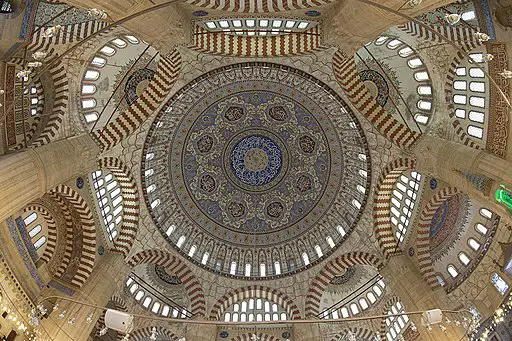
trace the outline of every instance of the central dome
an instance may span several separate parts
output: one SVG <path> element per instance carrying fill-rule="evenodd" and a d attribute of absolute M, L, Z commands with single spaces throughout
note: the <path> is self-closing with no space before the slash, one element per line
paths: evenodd
<path fill-rule="evenodd" d="M 173 242 L 179 249 L 207 266 L 214 267 L 216 271 L 227 272 L 228 268 L 224 261 L 228 256 L 225 251 L 214 260 L 204 262 L 204 257 L 194 258 L 195 254 L 212 256 L 217 246 L 228 245 L 244 254 L 255 248 L 291 246 L 293 252 L 284 252 L 278 257 L 292 260 L 282 270 L 294 271 L 307 263 L 298 255 L 309 251 L 311 259 L 316 260 L 310 250 L 317 245 L 323 245 L 326 253 L 342 240 L 356 223 L 365 194 L 355 190 L 357 185 L 367 188 L 366 175 L 368 171 L 366 141 L 355 120 L 335 93 L 322 83 L 297 70 L 272 64 L 246 63 L 215 70 L 193 81 L 176 94 L 158 116 L 147 139 L 146 151 L 156 156 L 144 164 L 145 184 L 157 188 L 146 197 L 157 224 L 170 240 L 182 237 L 180 242 Z M 250 263 L 257 267 L 261 265 L 251 257 Z M 155 208 L 153 197 L 161 203 Z M 353 199 L 357 200 L 359 207 L 352 205 Z M 325 242 L 328 235 L 331 242 Z M 186 251 L 193 247 L 193 252 Z"/>

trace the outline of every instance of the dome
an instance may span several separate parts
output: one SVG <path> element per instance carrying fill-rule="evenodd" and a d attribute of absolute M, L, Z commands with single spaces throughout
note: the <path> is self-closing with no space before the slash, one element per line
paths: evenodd
<path fill-rule="evenodd" d="M 142 171 L 147 203 L 156 224 L 169 242 L 180 251 L 210 270 L 232 276 L 263 277 L 292 273 L 319 260 L 343 242 L 357 222 L 364 204 L 369 170 L 369 156 L 365 137 L 353 113 L 334 91 L 318 80 L 298 70 L 280 65 L 264 63 L 245 63 L 228 66 L 209 72 L 185 86 L 168 101 L 153 123 L 145 145 L 146 158 Z"/>

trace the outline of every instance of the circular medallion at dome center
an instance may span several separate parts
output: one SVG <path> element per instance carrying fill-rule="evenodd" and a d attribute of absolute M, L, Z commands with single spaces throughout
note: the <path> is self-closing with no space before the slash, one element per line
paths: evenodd
<path fill-rule="evenodd" d="M 215 224 L 232 230 L 256 233 L 283 229 L 298 223 L 311 223 L 302 220 L 315 209 L 319 217 L 331 202 L 323 196 L 331 176 L 330 167 L 333 157 L 330 153 L 329 142 L 324 129 L 332 129 L 328 120 L 319 121 L 306 106 L 287 94 L 268 90 L 247 90 L 228 88 L 218 88 L 206 107 L 193 108 L 182 122 L 174 137 L 173 152 L 171 157 L 173 177 L 177 182 L 174 187 L 179 194 L 181 189 L 187 189 L 186 195 L 181 196 L 189 214 L 201 225 Z M 341 154 L 336 154 L 333 159 L 341 165 Z M 334 142 L 337 146 L 339 141 L 335 138 Z M 324 205 L 318 205 L 324 199 Z M 184 144 L 180 143 L 183 136 Z"/>
<path fill-rule="evenodd" d="M 285 145 L 283 141 L 270 131 L 261 129 L 257 130 L 247 130 L 237 135 L 229 142 L 225 152 L 224 161 L 224 168 L 227 176 L 236 186 L 246 191 L 264 191 L 276 185 L 285 176 L 288 164 L 288 153 Z"/>

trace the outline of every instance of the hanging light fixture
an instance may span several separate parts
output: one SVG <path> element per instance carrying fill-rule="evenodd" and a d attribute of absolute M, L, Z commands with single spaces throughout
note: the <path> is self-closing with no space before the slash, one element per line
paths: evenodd
<path fill-rule="evenodd" d="M 16 73 L 16 77 L 20 79 L 23 78 L 28 77 L 29 74 L 31 74 L 31 71 L 29 70 L 22 70 Z"/>
<path fill-rule="evenodd" d="M 504 70 L 499 74 L 503 77 L 507 79 L 508 79 L 512 78 L 512 71 L 508 70 L 504 69 L 506 70 Z"/>
<path fill-rule="evenodd" d="M 57 25 L 50 27 L 45 30 L 42 35 L 45 38 L 50 38 L 57 34 L 60 30 L 61 29 L 61 25 Z"/>
<path fill-rule="evenodd" d="M 43 64 L 41 62 L 37 61 L 35 62 L 31 62 L 27 63 L 27 66 L 30 67 L 37 68 L 42 66 Z"/>
<path fill-rule="evenodd" d="M 89 313 L 86 319 L 86 323 L 88 324 L 92 323 L 93 319 L 93 313 L 91 313 L 93 312 Z"/>
<path fill-rule="evenodd" d="M 152 327 L 151 333 L 150 340 L 154 341 L 157 340 L 157 335 L 158 335 L 156 327 Z"/>
<path fill-rule="evenodd" d="M 490 40 L 490 36 L 485 33 L 480 32 L 476 32 L 475 34 L 474 32 L 475 37 L 481 42 L 485 42 Z"/>
<path fill-rule="evenodd" d="M 46 58 L 47 54 L 46 52 L 40 51 L 36 51 L 38 52 L 34 52 L 32 55 L 33 58 L 38 61 L 43 60 Z"/>
<path fill-rule="evenodd" d="M 130 334 L 128 333 L 126 334 L 125 335 L 122 340 L 123 341 L 129 341 L 129 338 Z"/>
<path fill-rule="evenodd" d="M 481 58 L 482 62 L 488 62 L 494 59 L 494 55 L 487 53 L 482 53 L 482 57 Z"/>
<path fill-rule="evenodd" d="M 451 25 L 455 25 L 456 24 L 461 20 L 461 16 L 458 14 L 451 13 L 453 14 L 448 14 L 445 16 L 445 20 Z"/>
<path fill-rule="evenodd" d="M 101 336 L 105 335 L 108 331 L 108 327 L 106 327 L 102 328 L 99 332 L 100 337 Z"/>
<path fill-rule="evenodd" d="M 64 311 L 63 311 L 59 314 L 59 318 L 63 319 L 65 317 L 66 311 L 65 309 Z"/>
<path fill-rule="evenodd" d="M 422 0 L 409 0 L 407 4 L 410 8 L 414 8 L 419 6 L 422 2 Z"/>
<path fill-rule="evenodd" d="M 107 14 L 106 11 L 99 9 L 93 8 L 88 11 L 89 16 L 90 16 L 95 20 L 103 20 L 107 18 Z"/>

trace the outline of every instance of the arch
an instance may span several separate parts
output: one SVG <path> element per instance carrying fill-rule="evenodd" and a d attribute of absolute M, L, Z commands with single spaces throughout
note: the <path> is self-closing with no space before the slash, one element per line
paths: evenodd
<path fill-rule="evenodd" d="M 51 213 L 43 206 L 37 203 L 33 203 L 23 209 L 24 213 L 32 212 L 36 212 L 42 216 L 46 223 L 48 232 L 46 246 L 42 256 L 40 257 L 41 261 L 45 263 L 49 263 L 54 254 L 57 243 L 57 228 L 56 223 Z"/>
<path fill-rule="evenodd" d="M 99 130 L 92 133 L 98 144 L 103 151 L 108 150 L 135 131 L 136 128 L 152 114 L 157 107 L 161 104 L 168 94 L 175 82 L 181 70 L 181 58 L 178 51 L 175 49 L 165 57 L 161 57 L 157 69 L 153 78 L 141 96 L 127 109 L 118 115 L 114 120 L 103 127 Z"/>
<path fill-rule="evenodd" d="M 357 66 L 354 57 L 347 58 L 342 52 L 338 51 L 334 54 L 333 61 L 333 72 L 340 86 L 352 103 L 365 118 L 384 136 L 392 142 L 401 147 L 410 147 L 420 135 L 418 131 L 413 131 L 405 125 L 399 122 L 389 113 L 378 104 L 362 81 L 357 70 Z"/>
<path fill-rule="evenodd" d="M 306 317 L 316 316 L 319 312 L 321 297 L 325 288 L 329 285 L 330 281 L 342 270 L 354 265 L 360 264 L 361 265 L 371 265 L 380 270 L 384 265 L 381 259 L 376 255 L 364 252 L 350 252 L 342 255 L 332 260 L 323 267 L 319 274 L 314 278 L 309 287 L 308 293 L 306 297 L 305 311 Z"/>
<path fill-rule="evenodd" d="M 454 195 L 461 192 L 457 188 L 451 187 L 445 187 L 438 191 L 422 209 L 417 230 L 417 253 L 420 271 L 425 279 L 432 289 L 439 288 L 440 284 L 436 277 L 430 253 L 430 242 L 429 233 L 432 219 L 435 213 L 442 203 Z"/>
<path fill-rule="evenodd" d="M 146 338 L 150 339 L 149 338 L 151 335 L 153 326 L 150 327 L 143 327 L 131 332 L 130 335 L 130 339 L 134 341 L 141 341 Z M 166 340 L 177 341 L 179 340 L 179 336 L 176 335 L 168 329 L 164 327 L 160 326 L 154 326 L 156 328 L 159 341 L 161 338 L 162 340 L 162 336 L 166 338 Z"/>
<path fill-rule="evenodd" d="M 83 285 L 90 275 L 94 266 L 96 247 L 96 234 L 95 225 L 92 214 L 86 201 L 75 191 L 67 186 L 61 184 L 49 191 L 49 194 L 60 204 L 64 211 L 70 212 L 65 217 L 67 224 L 67 239 L 71 238 L 71 245 L 73 248 L 73 240 L 79 237 L 82 246 L 79 254 L 74 261 L 70 260 L 66 266 L 62 265 L 57 272 L 57 277 L 66 276 L 71 284 L 75 285 L 79 288 Z M 80 226 L 75 226 L 74 222 L 78 222 Z M 79 220 L 72 220 L 76 216 Z M 71 253 L 68 257 L 72 257 Z"/>
<path fill-rule="evenodd" d="M 415 165 L 415 161 L 408 158 L 401 158 L 393 161 L 385 167 L 380 177 L 378 186 L 375 195 L 373 211 L 374 225 L 376 237 L 385 259 L 389 259 L 392 255 L 397 255 L 402 252 L 396 247 L 397 241 L 393 234 L 393 230 L 390 218 L 391 210 L 391 200 L 394 186 L 403 172 L 409 169 L 414 169 Z"/>
<path fill-rule="evenodd" d="M 352 332 L 356 338 L 367 340 L 374 340 L 375 336 L 374 332 L 365 328 L 357 327 L 348 327 L 339 332 L 330 339 L 330 341 L 336 341 L 341 340 L 343 336 L 345 336 L 348 332 Z"/>
<path fill-rule="evenodd" d="M 251 298 L 260 298 L 269 300 L 280 305 L 285 309 L 292 320 L 296 320 L 301 318 L 300 312 L 297 306 L 290 297 L 278 290 L 259 285 L 250 285 L 245 287 L 231 290 L 222 296 L 213 306 L 209 316 L 209 320 L 221 320 L 222 315 L 226 308 L 241 300 Z"/>
<path fill-rule="evenodd" d="M 239 335 L 230 339 L 230 341 L 251 341 L 253 340 L 252 336 L 254 334 L 249 332 L 241 335 Z M 257 336 L 258 336 L 258 340 L 263 341 L 278 341 L 281 339 L 275 336 L 262 333 L 258 333 Z"/>
<path fill-rule="evenodd" d="M 119 159 L 112 157 L 106 157 L 97 161 L 99 169 L 108 168 L 116 178 L 120 186 L 123 198 L 123 218 L 121 227 L 118 235 L 114 242 L 114 247 L 113 252 L 117 252 L 122 254 L 126 257 L 132 248 L 138 229 L 138 223 L 140 204 L 137 187 L 133 177 L 127 166 L 122 163 Z"/>
<path fill-rule="evenodd" d="M 133 268 L 138 265 L 147 263 L 159 265 L 167 268 L 179 278 L 185 287 L 191 303 L 191 312 L 195 315 L 206 316 L 206 302 L 202 287 L 196 277 L 187 266 L 178 258 L 166 251 L 160 250 L 153 249 L 142 251 L 132 256 L 127 262 L 130 267 Z"/>
<path fill-rule="evenodd" d="M 322 44 L 320 24 L 304 32 L 292 32 L 285 34 L 273 36 L 242 36 L 230 34 L 226 34 L 223 32 L 212 32 L 196 24 L 192 49 L 204 53 L 215 55 L 246 57 L 265 57 L 290 56 L 305 54 L 324 49 Z"/>

